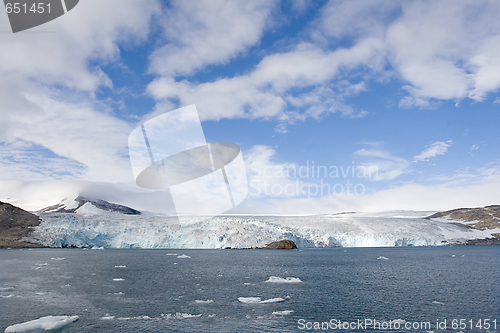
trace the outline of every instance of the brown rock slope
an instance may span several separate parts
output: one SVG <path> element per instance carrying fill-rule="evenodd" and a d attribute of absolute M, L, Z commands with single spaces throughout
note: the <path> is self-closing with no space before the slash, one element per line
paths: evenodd
<path fill-rule="evenodd" d="M 0 202 L 0 248 L 5 248 L 9 247 L 13 248 L 30 247 L 44 247 L 40 245 L 21 241 L 22 238 L 29 235 L 33 231 L 32 227 L 38 226 L 40 223 L 39 217 L 24 210 L 7 203 Z"/>
<path fill-rule="evenodd" d="M 282 240 L 274 242 L 273 242 L 269 244 L 262 248 L 263 249 L 297 249 L 297 247 L 296 245 L 293 241 L 289 240 Z"/>

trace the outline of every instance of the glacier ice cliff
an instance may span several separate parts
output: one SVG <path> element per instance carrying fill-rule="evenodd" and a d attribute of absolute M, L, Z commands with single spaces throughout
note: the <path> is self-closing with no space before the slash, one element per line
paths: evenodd
<path fill-rule="evenodd" d="M 243 248 L 260 247 L 280 239 L 291 239 L 300 247 L 368 247 L 421 246 L 442 245 L 452 241 L 485 237 L 491 233 L 479 231 L 459 223 L 450 223 L 423 218 L 429 212 L 389 212 L 373 214 L 352 213 L 346 214 L 302 216 L 221 216 L 179 224 L 176 217 L 146 215 L 128 216 L 120 214 L 85 215 L 79 214 L 41 213 L 42 222 L 31 235 L 31 241 L 53 247 L 70 247 L 139 248 Z"/>

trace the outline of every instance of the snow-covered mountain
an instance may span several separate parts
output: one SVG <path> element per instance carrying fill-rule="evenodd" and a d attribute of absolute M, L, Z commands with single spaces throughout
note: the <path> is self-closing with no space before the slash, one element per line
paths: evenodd
<path fill-rule="evenodd" d="M 104 200 L 87 198 L 79 196 L 74 199 L 64 199 L 58 204 L 43 208 L 38 212 L 44 212 L 73 213 L 89 215 L 90 214 L 103 214 L 110 212 L 119 213 L 129 215 L 140 215 L 141 212 L 132 208 L 122 205 L 108 202 Z"/>
<path fill-rule="evenodd" d="M 220 216 L 203 220 L 196 219 L 192 222 L 179 224 L 176 217 L 148 215 L 126 215 L 118 213 L 100 214 L 63 213 L 37 213 L 44 220 L 31 236 L 34 241 L 46 245 L 56 247 L 74 246 L 79 247 L 128 248 L 242 248 L 259 247 L 280 239 L 289 239 L 294 241 L 298 247 L 377 247 L 441 245 L 471 239 L 491 237 L 492 233 L 498 233 L 499 229 L 478 230 L 470 226 L 450 220 L 424 218 L 434 212 L 414 212 L 402 211 L 378 213 L 349 213 L 330 215 L 292 216 Z"/>

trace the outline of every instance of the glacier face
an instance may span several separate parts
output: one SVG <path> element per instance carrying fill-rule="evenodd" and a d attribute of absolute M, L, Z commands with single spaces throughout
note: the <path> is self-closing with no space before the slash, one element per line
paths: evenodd
<path fill-rule="evenodd" d="M 442 245 L 449 241 L 453 241 L 485 237 L 491 234 L 476 230 L 459 223 L 424 219 L 428 212 L 387 212 L 374 214 L 351 213 L 347 214 L 302 216 L 221 216 L 205 219 L 196 218 L 190 222 L 179 224 L 177 217 L 146 215 L 131 216 L 116 213 L 110 214 L 96 214 L 40 213 L 43 222 L 37 227 L 31 236 L 31 240 L 52 247 L 75 246 L 80 247 L 129 248 L 241 248 L 260 247 L 277 240 L 284 239 L 291 239 L 300 247 L 377 247 Z"/>

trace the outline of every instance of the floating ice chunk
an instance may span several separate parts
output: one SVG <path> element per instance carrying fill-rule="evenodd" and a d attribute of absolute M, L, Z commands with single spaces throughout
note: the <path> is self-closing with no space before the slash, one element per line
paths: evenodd
<path fill-rule="evenodd" d="M 181 255 L 176 258 L 184 258 L 182 259 L 187 258 L 192 258 L 190 256 L 182 254 L 183 255 Z"/>
<path fill-rule="evenodd" d="M 195 303 L 200 304 L 210 304 L 214 302 L 213 300 L 195 300 Z"/>
<path fill-rule="evenodd" d="M 286 300 L 282 298 L 271 298 L 273 299 L 269 299 L 262 301 L 258 302 L 261 304 L 273 303 L 282 302 Z"/>
<path fill-rule="evenodd" d="M 125 293 L 121 292 L 118 292 L 113 294 L 117 295 L 122 295 Z"/>
<path fill-rule="evenodd" d="M 36 292 L 35 295 L 43 295 L 47 293 L 44 292 Z"/>
<path fill-rule="evenodd" d="M 16 296 L 14 294 L 10 294 L 8 295 L 0 295 L 1 298 L 12 298 Z"/>
<path fill-rule="evenodd" d="M 384 256 L 380 256 L 376 259 L 381 260 L 388 260 L 390 259 Z"/>
<path fill-rule="evenodd" d="M 433 301 L 432 304 L 436 304 L 443 305 L 445 304 L 442 302 L 437 301 Z"/>
<path fill-rule="evenodd" d="M 251 283 L 244 283 L 244 285 L 251 285 Z"/>
<path fill-rule="evenodd" d="M 209 315 L 206 317 L 211 318 L 212 318 L 216 316 L 216 314 L 211 314 L 213 315 Z"/>
<path fill-rule="evenodd" d="M 113 281 L 124 281 L 124 279 L 122 278 L 114 278 Z"/>
<path fill-rule="evenodd" d="M 454 253 L 451 257 L 455 257 Z"/>
<path fill-rule="evenodd" d="M 291 297 L 287 295 L 285 298 L 287 300 L 291 299 Z"/>
<path fill-rule="evenodd" d="M 271 276 L 266 282 L 279 283 L 301 283 L 302 281 L 301 282 L 300 278 L 289 277 L 283 278 L 275 276 Z"/>
<path fill-rule="evenodd" d="M 170 256 L 176 256 L 179 254 L 177 253 L 168 253 L 165 255 Z"/>
<path fill-rule="evenodd" d="M 465 257 L 465 255 L 461 255 L 461 257 Z"/>
<path fill-rule="evenodd" d="M 39 331 L 43 330 L 47 331 L 52 330 L 56 330 L 70 324 L 79 319 L 79 317 L 75 315 L 76 316 L 47 316 L 34 320 L 18 324 L 12 325 L 6 328 L 4 332 L 7 333 L 22 332 L 26 332 L 39 330 Z"/>
<path fill-rule="evenodd" d="M 118 268 L 126 268 L 126 266 L 124 265 L 116 265 L 113 267 Z"/>
<path fill-rule="evenodd" d="M 111 320 L 115 319 L 115 316 L 112 316 L 108 314 L 107 314 L 100 319 L 102 320 Z"/>
<path fill-rule="evenodd" d="M 34 264 L 37 266 L 48 266 L 48 263 L 36 263 L 38 264 Z"/>
<path fill-rule="evenodd" d="M 11 291 L 15 290 L 14 289 L 14 287 L 0 287 L 0 292 Z"/>
<path fill-rule="evenodd" d="M 289 315 L 295 311 L 291 310 L 284 310 L 282 311 L 278 311 L 272 312 L 272 315 Z"/>
<path fill-rule="evenodd" d="M 179 313 L 179 312 L 175 314 L 175 318 L 178 319 L 183 319 L 198 318 L 202 316 L 202 314 L 195 315 L 186 313 Z"/>
<path fill-rule="evenodd" d="M 65 260 L 65 258 L 49 258 L 52 260 L 60 261 Z"/>
<path fill-rule="evenodd" d="M 239 296 L 238 301 L 244 303 L 255 304 L 261 302 L 261 298 L 259 297 L 240 297 Z"/>

